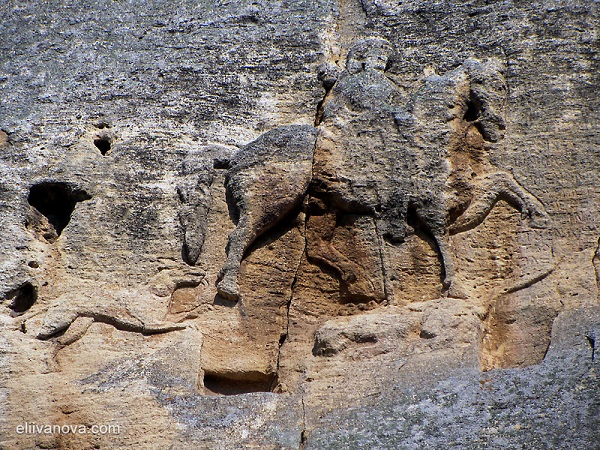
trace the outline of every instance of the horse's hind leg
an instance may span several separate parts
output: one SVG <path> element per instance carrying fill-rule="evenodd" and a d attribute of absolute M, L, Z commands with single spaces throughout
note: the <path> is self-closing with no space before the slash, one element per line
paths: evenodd
<path fill-rule="evenodd" d="M 241 214 L 240 219 L 236 227 L 230 234 L 227 249 L 227 259 L 220 273 L 221 280 L 217 285 L 218 294 L 222 297 L 229 300 L 237 300 L 239 296 L 238 278 L 240 267 L 244 254 L 247 249 L 257 237 L 257 226 L 248 214 Z"/>
<path fill-rule="evenodd" d="M 449 237 L 448 233 L 433 234 L 439 252 L 444 272 L 444 277 L 442 282 L 445 294 L 449 297 L 463 299 L 468 297 L 457 284 L 456 279 L 456 268 L 454 259 L 449 248 Z"/>
<path fill-rule="evenodd" d="M 298 169 L 293 174 L 290 170 L 280 169 L 271 173 L 261 173 L 261 170 L 237 174 L 231 177 L 228 183 L 228 189 L 239 215 L 238 223 L 229 236 L 226 261 L 220 275 L 221 279 L 217 285 L 217 291 L 221 297 L 231 300 L 237 300 L 240 296 L 238 280 L 241 263 L 247 250 L 255 240 L 284 219 L 296 209 L 300 207 L 304 198 L 310 172 L 310 166 Z"/>
<path fill-rule="evenodd" d="M 456 283 L 456 272 L 455 261 L 450 251 L 449 234 L 443 225 L 439 224 L 435 224 L 427 227 L 435 243 L 441 262 L 443 273 L 443 278 L 442 282 L 444 295 L 454 298 L 466 298 L 466 296 Z"/>

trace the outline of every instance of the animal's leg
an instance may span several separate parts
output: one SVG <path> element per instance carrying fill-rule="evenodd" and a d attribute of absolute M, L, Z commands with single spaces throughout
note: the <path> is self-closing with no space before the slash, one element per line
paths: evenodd
<path fill-rule="evenodd" d="M 408 201 L 403 198 L 404 194 L 400 192 L 396 192 L 394 196 L 389 200 L 387 205 L 383 209 L 380 219 L 378 221 L 378 228 L 381 232 L 382 237 L 391 242 L 396 243 L 400 243 L 404 242 L 409 233 L 407 227 L 407 221 Z"/>
<path fill-rule="evenodd" d="M 250 245 L 257 237 L 257 228 L 251 219 L 247 214 L 240 214 L 240 219 L 236 227 L 229 236 L 227 255 L 227 259 L 221 271 L 221 280 L 217 285 L 217 289 L 220 296 L 226 299 L 233 300 L 237 300 L 239 296 L 238 276 L 241 263 L 245 252 Z"/>
<path fill-rule="evenodd" d="M 184 231 L 183 257 L 189 264 L 194 265 L 198 259 L 204 244 L 205 237 L 207 226 L 207 217 L 209 210 L 209 206 L 208 202 L 198 202 L 194 204 L 187 204 L 182 207 L 179 213 L 179 219 Z"/>
<path fill-rule="evenodd" d="M 373 299 L 377 301 L 382 301 L 385 297 L 385 293 L 381 292 L 381 288 L 376 287 L 364 270 L 361 266 L 350 259 L 336 248 L 331 242 L 336 226 L 336 214 L 330 212 L 323 215 L 314 216 L 310 216 L 307 228 L 307 257 L 313 261 L 332 268 L 337 272 L 348 291 L 355 299 Z"/>
<path fill-rule="evenodd" d="M 45 316 L 41 327 L 37 334 L 37 338 L 43 340 L 48 339 L 64 330 L 68 329 L 73 322 L 79 317 L 78 311 L 74 308 L 59 302 L 48 309 Z"/>
<path fill-rule="evenodd" d="M 308 240 L 307 253 L 309 259 L 325 265 L 331 267 L 338 272 L 343 281 L 348 282 L 354 281 L 357 277 L 353 269 L 349 260 L 331 244 L 336 225 L 336 214 L 330 212 L 323 215 L 315 216 L 310 216 L 307 228 L 307 236 Z"/>
<path fill-rule="evenodd" d="M 524 218 L 528 218 L 531 226 L 535 228 L 546 228 L 549 224 L 550 220 L 543 205 L 530 193 L 524 188 L 509 174 L 505 172 L 498 172 L 483 176 L 475 180 L 476 186 L 474 191 L 473 200 L 466 210 L 450 228 L 450 232 L 454 234 L 474 228 L 483 222 L 495 204 L 499 200 L 505 200 L 521 211 Z"/>
<path fill-rule="evenodd" d="M 210 209 L 212 201 L 210 187 L 214 178 L 213 168 L 205 165 L 197 169 L 201 172 L 191 177 L 187 177 L 181 184 L 177 186 L 177 191 L 181 204 L 181 208 L 178 215 L 181 224 L 184 231 L 183 257 L 186 262 L 191 265 L 196 264 L 204 244 L 208 223 L 208 213 Z"/>
<path fill-rule="evenodd" d="M 434 235 L 435 240 L 441 257 L 444 273 L 444 278 L 442 283 L 447 297 L 464 299 L 468 297 L 457 284 L 456 279 L 456 269 L 453 256 L 452 255 L 449 248 L 449 236 L 447 232 L 439 235 Z"/>
<path fill-rule="evenodd" d="M 456 283 L 455 279 L 456 273 L 456 269 L 454 259 L 450 250 L 449 235 L 445 222 L 445 216 L 446 212 L 444 206 L 436 202 L 430 202 L 428 207 L 416 210 L 417 217 L 420 224 L 425 227 L 434 241 L 440 256 L 444 277 L 442 283 L 445 293 L 448 297 L 459 298 L 468 298 Z"/>

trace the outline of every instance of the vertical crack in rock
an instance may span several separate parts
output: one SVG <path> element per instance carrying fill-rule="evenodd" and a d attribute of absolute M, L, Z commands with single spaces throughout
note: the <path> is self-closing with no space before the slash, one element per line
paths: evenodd
<path fill-rule="evenodd" d="M 586 335 L 585 337 L 588 343 L 591 348 L 591 357 L 592 361 L 595 361 L 595 350 L 596 340 L 594 336 L 590 335 Z"/>
<path fill-rule="evenodd" d="M 286 307 L 286 329 L 284 334 L 280 338 L 278 347 L 276 369 L 276 375 L 273 381 L 273 385 L 270 391 L 273 391 L 279 381 L 278 376 L 280 367 L 281 351 L 282 347 L 288 338 L 290 329 L 290 310 L 294 296 L 294 292 L 303 258 L 306 254 L 307 250 L 306 225 L 306 216 L 303 221 L 304 233 L 304 249 L 299 258 L 291 285 L 290 290 L 290 295 Z"/>
<path fill-rule="evenodd" d="M 365 16 L 365 18 L 368 18 L 369 14 L 369 12 L 365 4 L 364 0 L 358 0 L 358 2 Z"/>
<path fill-rule="evenodd" d="M 598 241 L 598 246 L 594 255 L 592 259 L 592 262 L 594 269 L 596 277 L 596 283 L 599 291 L 600 289 L 600 238 Z"/>
<path fill-rule="evenodd" d="M 293 279 L 290 288 L 290 295 L 286 307 L 286 329 L 284 334 L 280 338 L 277 353 L 276 374 L 271 387 L 271 391 L 273 391 L 277 383 L 279 383 L 279 375 L 281 355 L 281 349 L 289 336 L 290 328 L 290 311 L 294 295 L 294 291 L 302 263 L 303 258 L 307 257 L 308 240 L 307 235 L 307 214 L 305 211 L 302 222 L 304 239 L 304 247 L 303 251 L 299 256 Z M 314 163 L 317 140 L 316 138 L 313 147 L 309 186 L 312 182 L 314 175 L 313 169 Z M 303 202 L 305 207 L 308 194 L 306 194 Z M 324 101 L 327 92 L 323 98 Z M 316 114 L 318 116 L 318 109 Z"/>
<path fill-rule="evenodd" d="M 290 295 L 286 307 L 286 329 L 284 334 L 280 338 L 278 347 L 276 369 L 276 375 L 273 381 L 273 385 L 270 391 L 273 391 L 279 381 L 278 376 L 280 367 L 281 351 L 282 348 L 289 336 L 290 328 L 290 311 L 294 295 L 294 291 L 302 263 L 303 258 L 307 257 L 308 238 L 307 237 L 307 217 L 304 213 L 302 223 L 304 239 L 304 248 L 298 259 L 297 265 L 294 274 L 290 289 Z M 310 175 L 311 182 L 313 177 L 312 164 L 311 165 L 311 177 Z M 314 163 L 314 148 L 313 150 L 313 165 Z M 306 198 L 304 202 L 306 205 Z M 315 146 L 316 148 L 316 141 Z"/>
<path fill-rule="evenodd" d="M 387 272 L 387 267 L 385 259 L 385 253 L 384 240 L 382 234 L 378 225 L 377 220 L 375 220 L 375 226 L 379 247 L 379 251 L 381 262 L 383 279 L 384 297 L 384 302 L 389 303 L 391 299 L 390 297 L 391 293 Z"/>
<path fill-rule="evenodd" d="M 302 411 L 302 427 L 301 431 L 300 436 L 299 450 L 305 450 L 307 443 L 307 433 L 306 426 L 307 428 L 306 419 L 306 408 L 304 398 L 305 393 L 303 387 L 300 391 L 300 396 Z"/>
<path fill-rule="evenodd" d="M 289 338 L 290 311 L 294 290 L 303 258 L 308 258 L 308 246 L 307 223 L 308 218 L 305 214 L 304 219 L 304 240 L 305 246 L 300 258 L 291 288 L 290 299 L 287 310 L 287 326 L 285 339 Z M 299 388 L 302 411 L 302 423 L 300 435 L 299 450 L 305 450 L 307 443 L 307 434 L 306 411 L 306 407 L 304 397 L 305 393 L 304 386 L 300 385 L 300 390 Z M 315 140 L 315 144 L 313 150 L 313 159 L 311 167 L 311 184 L 314 177 L 314 166 L 316 155 L 317 140 Z M 320 105 L 323 103 L 333 84 L 327 89 Z M 281 347 L 285 341 L 284 339 L 279 348 L 278 359 L 278 370 L 279 368 L 279 364 Z M 318 116 L 319 112 L 318 109 L 316 115 Z"/>
<path fill-rule="evenodd" d="M 324 107 L 325 101 L 330 92 L 334 85 L 334 81 L 330 78 L 331 74 L 328 73 L 328 68 L 324 66 L 319 72 L 318 76 L 322 84 L 324 90 L 324 94 L 321 100 L 317 104 L 314 123 L 314 127 L 318 127 L 321 123 L 324 111 Z"/>

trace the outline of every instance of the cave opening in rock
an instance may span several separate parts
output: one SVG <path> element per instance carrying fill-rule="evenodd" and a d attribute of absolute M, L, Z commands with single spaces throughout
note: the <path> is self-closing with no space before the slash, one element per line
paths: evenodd
<path fill-rule="evenodd" d="M 37 288 L 30 282 L 25 282 L 24 284 L 12 290 L 6 294 L 6 299 L 10 301 L 8 307 L 12 310 L 11 315 L 13 316 L 17 316 L 21 315 L 31 308 L 37 299 Z"/>
<path fill-rule="evenodd" d="M 95 146 L 97 147 L 103 156 L 107 156 L 111 149 L 111 143 L 109 138 L 105 137 L 99 137 L 93 141 Z"/>
<path fill-rule="evenodd" d="M 225 376 L 221 374 L 209 373 L 205 373 L 204 378 L 204 386 L 207 394 L 218 395 L 237 395 L 246 393 L 263 392 L 272 392 L 272 388 L 275 379 L 275 375 L 253 377 L 249 376 L 242 376 L 246 374 L 235 374 L 232 376 Z M 234 375 L 240 375 L 239 377 Z"/>
<path fill-rule="evenodd" d="M 464 120 L 468 122 L 470 122 L 474 121 L 478 119 L 480 115 L 480 107 L 477 102 L 475 98 L 470 98 L 467 102 L 467 109 L 464 115 Z"/>
<path fill-rule="evenodd" d="M 76 205 L 79 202 L 91 199 L 91 196 L 82 190 L 73 189 L 64 183 L 58 182 L 44 182 L 31 187 L 28 199 L 29 204 L 47 218 L 49 222 L 54 228 L 57 235 L 60 235 L 69 222 Z"/>

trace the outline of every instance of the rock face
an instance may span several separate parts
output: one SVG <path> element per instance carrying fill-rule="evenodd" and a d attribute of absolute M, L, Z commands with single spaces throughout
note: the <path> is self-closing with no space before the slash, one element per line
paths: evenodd
<path fill-rule="evenodd" d="M 0 230 L 0 449 L 151 448 L 566 448 L 599 448 L 600 403 L 598 371 L 600 332 L 600 125 L 599 7 L 589 2 L 436 3 L 357 0 L 334 2 L 243 1 L 45 2 L 6 0 L 0 7 Z"/>

